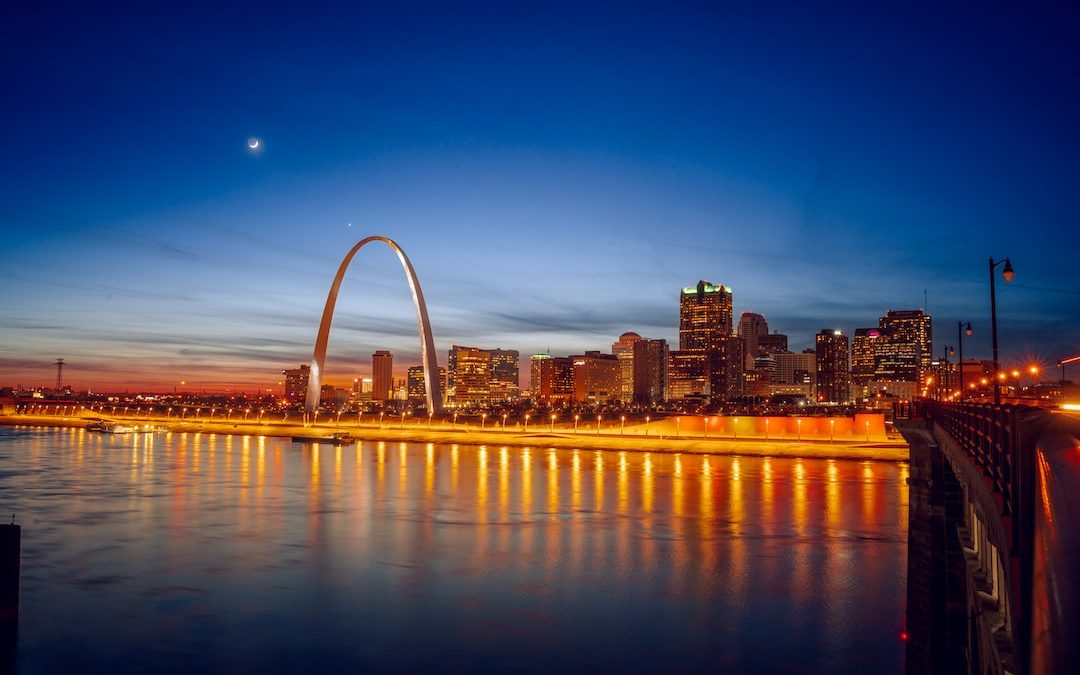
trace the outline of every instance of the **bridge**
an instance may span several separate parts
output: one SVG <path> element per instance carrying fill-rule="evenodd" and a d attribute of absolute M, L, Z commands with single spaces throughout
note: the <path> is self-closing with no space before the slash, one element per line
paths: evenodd
<path fill-rule="evenodd" d="M 959 404 L 925 401 L 915 404 L 906 419 L 897 419 L 897 426 L 911 446 L 907 625 L 905 634 L 908 673 L 1014 673 L 1018 675 L 1075 672 L 1080 662 L 1080 517 L 1080 415 L 1027 406 Z"/>

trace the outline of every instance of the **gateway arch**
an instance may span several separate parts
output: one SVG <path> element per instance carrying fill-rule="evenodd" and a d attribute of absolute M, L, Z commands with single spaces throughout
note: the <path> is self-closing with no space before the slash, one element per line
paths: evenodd
<path fill-rule="evenodd" d="M 426 306 L 420 285 L 410 261 L 399 245 L 391 239 L 383 236 L 369 236 L 357 243 L 344 258 L 333 280 L 322 316 L 311 362 L 304 410 L 309 414 L 314 413 L 319 406 L 324 365 L 330 328 L 341 282 L 355 254 L 368 243 L 379 241 L 391 247 L 397 255 L 406 274 L 416 310 L 424 371 L 425 392 L 430 411 L 440 413 L 442 409 L 442 400 L 436 353 Z"/>

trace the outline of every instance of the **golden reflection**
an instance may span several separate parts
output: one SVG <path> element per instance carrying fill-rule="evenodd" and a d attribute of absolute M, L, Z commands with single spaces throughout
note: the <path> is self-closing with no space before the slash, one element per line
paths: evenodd
<path fill-rule="evenodd" d="M 773 477 L 773 469 L 771 460 L 767 457 L 762 459 L 762 475 L 761 498 L 762 524 L 768 532 L 772 531 L 772 524 L 774 521 L 775 499 L 775 483 Z"/>
<path fill-rule="evenodd" d="M 425 495 L 431 497 L 434 492 L 434 478 L 435 474 L 434 451 L 434 446 L 431 442 L 426 445 L 425 460 Z"/>
<path fill-rule="evenodd" d="M 532 512 L 532 485 L 531 462 L 531 453 L 529 448 L 524 448 L 521 453 L 522 465 L 522 478 L 521 491 L 522 501 L 522 515 L 527 516 Z"/>
<path fill-rule="evenodd" d="M 458 486 L 459 468 L 459 451 L 458 446 L 455 444 L 451 446 L 451 487 L 455 492 Z"/>
<path fill-rule="evenodd" d="M 500 514 L 504 519 L 508 513 L 509 495 L 509 476 L 508 451 L 506 447 L 501 447 L 500 452 L 499 485 L 498 489 L 499 493 L 499 502 Z"/>
<path fill-rule="evenodd" d="M 736 535 L 741 534 L 745 516 L 743 496 L 743 484 L 741 478 L 741 465 L 738 458 L 733 458 L 731 468 L 731 478 L 729 488 L 729 515 L 732 525 L 732 533 Z"/>
<path fill-rule="evenodd" d="M 311 450 L 310 473 L 310 483 L 311 493 L 313 501 L 318 490 L 320 479 L 320 444 L 314 443 Z"/>
<path fill-rule="evenodd" d="M 556 453 L 554 449 L 548 450 L 548 511 L 552 514 L 557 514 L 559 507 L 558 465 Z"/>
<path fill-rule="evenodd" d="M 838 479 L 838 470 L 836 461 L 828 458 L 826 474 L 827 475 L 826 488 L 825 520 L 828 527 L 835 530 L 839 528 L 841 524 L 842 511 L 841 498 L 841 485 Z"/>
<path fill-rule="evenodd" d="M 230 471 L 232 466 L 232 452 L 233 436 L 227 434 L 225 441 L 225 457 L 226 461 L 225 465 L 226 471 Z M 216 440 L 212 433 L 207 440 L 209 447 L 216 447 Z M 194 442 L 199 443 L 199 434 L 196 433 Z"/>
<path fill-rule="evenodd" d="M 711 521 L 714 515 L 712 471 L 710 457 L 704 456 L 702 462 L 700 476 L 700 496 L 699 509 L 701 518 L 700 521 L 703 533 L 707 533 L 711 527 Z"/>
<path fill-rule="evenodd" d="M 862 515 L 864 522 L 872 522 L 875 508 L 875 503 L 876 483 L 874 477 L 874 470 L 871 462 L 867 461 L 862 463 Z"/>
<path fill-rule="evenodd" d="M 805 467 L 802 459 L 797 459 L 795 466 L 795 479 L 793 483 L 793 492 L 792 507 L 793 523 L 798 534 L 803 535 L 807 532 L 807 484 L 805 480 Z"/>
<path fill-rule="evenodd" d="M 246 486 L 249 484 L 250 472 L 250 457 L 249 453 L 250 449 L 250 437 L 244 436 L 243 438 L 241 454 L 241 473 L 240 480 L 242 485 Z"/>
<path fill-rule="evenodd" d="M 602 512 L 604 508 L 604 490 L 603 453 L 596 450 L 594 464 L 594 507 L 596 511 Z"/>
<path fill-rule="evenodd" d="M 385 454 L 386 452 L 385 443 L 380 441 L 377 446 L 377 483 L 381 488 L 384 482 L 385 476 Z"/>
<path fill-rule="evenodd" d="M 256 478 L 256 482 L 260 495 L 265 484 L 265 473 L 266 469 L 265 454 L 265 437 L 261 436 L 258 439 Z"/>
<path fill-rule="evenodd" d="M 399 459 L 398 480 L 399 494 L 406 495 L 407 487 L 407 443 L 399 443 Z"/>
<path fill-rule="evenodd" d="M 629 508 L 629 481 L 626 452 L 621 450 L 619 454 L 618 479 L 618 509 L 620 513 L 627 513 Z"/>
<path fill-rule="evenodd" d="M 674 477 L 672 481 L 672 493 L 673 509 L 676 516 L 681 517 L 683 514 L 683 506 L 685 482 L 682 475 L 682 462 L 680 454 L 676 454 L 674 460 Z"/>
<path fill-rule="evenodd" d="M 486 446 L 480 446 L 478 453 L 477 500 L 477 507 L 478 517 L 481 521 L 486 522 L 488 497 L 488 480 L 487 451 Z"/>
<path fill-rule="evenodd" d="M 642 476 L 642 510 L 647 513 L 651 513 L 653 509 L 654 487 L 654 480 L 651 457 L 651 453 L 645 453 Z"/>
<path fill-rule="evenodd" d="M 571 487 L 571 496 L 572 506 L 575 512 L 581 507 L 582 498 L 581 471 L 581 466 L 579 450 L 575 449 L 572 456 Z"/>

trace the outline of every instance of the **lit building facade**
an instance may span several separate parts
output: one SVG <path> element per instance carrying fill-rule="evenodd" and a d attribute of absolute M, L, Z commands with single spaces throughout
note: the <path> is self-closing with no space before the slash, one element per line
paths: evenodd
<path fill-rule="evenodd" d="M 455 346 L 450 351 L 448 362 L 452 365 L 452 370 L 448 371 L 448 377 L 452 375 L 454 384 L 451 389 L 453 393 L 451 402 L 458 407 L 483 406 L 487 404 L 490 396 L 491 356 L 490 351 L 472 347 Z"/>
<path fill-rule="evenodd" d="M 620 394 L 621 372 L 620 362 L 614 355 L 604 354 L 598 351 L 589 351 L 584 354 L 571 356 L 573 364 L 573 399 L 575 403 L 589 403 L 600 404 L 619 400 Z"/>
<path fill-rule="evenodd" d="M 301 365 L 295 369 L 286 369 L 282 371 L 284 378 L 284 395 L 287 406 L 291 408 L 301 407 L 305 404 L 310 370 L 310 365 Z"/>
<path fill-rule="evenodd" d="M 511 401 L 518 398 L 519 392 L 520 353 L 516 350 L 493 349 L 488 351 L 490 372 L 489 383 L 489 402 L 502 402 Z"/>
<path fill-rule="evenodd" d="M 674 400 L 692 398 L 707 398 L 710 394 L 710 382 L 707 352 L 703 350 L 677 350 L 669 352 L 668 383 L 668 398 Z"/>
<path fill-rule="evenodd" d="M 817 334 L 815 342 L 816 347 L 817 401 L 845 404 L 850 401 L 849 341 L 842 331 L 825 329 Z"/>
<path fill-rule="evenodd" d="M 552 404 L 570 403 L 574 397 L 573 362 L 570 357 L 553 357 L 547 354 L 541 354 L 532 356 L 531 364 L 532 368 L 531 393 L 534 400 L 538 402 Z"/>
<path fill-rule="evenodd" d="M 680 294 L 680 307 L 679 350 L 671 352 L 669 360 L 669 399 L 705 396 L 715 403 L 743 393 L 743 373 L 745 369 L 743 340 L 732 333 L 732 294 L 731 289 L 702 280 L 695 286 L 683 288 Z M 704 387 L 701 381 L 701 368 L 704 368 Z"/>
<path fill-rule="evenodd" d="M 932 352 L 932 317 L 921 310 L 889 310 L 879 321 L 880 335 L 876 343 L 874 379 L 883 380 L 916 382 L 923 386 L 933 357 Z"/>
<path fill-rule="evenodd" d="M 408 368 L 406 384 L 407 394 L 407 400 L 415 404 L 426 404 L 426 395 L 424 373 L 424 366 L 413 366 Z M 447 369 L 439 366 L 439 376 L 442 392 L 447 392 Z"/>
<path fill-rule="evenodd" d="M 393 358 L 391 352 L 386 350 L 378 350 L 372 354 L 372 376 L 373 386 L 372 401 L 383 402 L 392 399 L 394 395 L 393 366 Z"/>
<path fill-rule="evenodd" d="M 683 288 L 680 295 L 679 350 L 720 350 L 725 339 L 732 334 L 732 313 L 733 303 L 731 290 L 722 285 L 718 286 L 702 279 L 696 286 Z"/>
<path fill-rule="evenodd" d="M 852 395 L 857 400 L 865 399 L 870 395 L 869 384 L 875 375 L 879 345 L 882 341 L 882 331 L 878 328 L 860 328 L 855 330 L 852 340 L 851 349 L 851 367 Z"/>
<path fill-rule="evenodd" d="M 628 403 L 634 400 L 634 364 L 635 344 L 642 340 L 641 336 L 633 332 L 625 332 L 612 345 L 612 353 L 620 362 L 620 401 Z"/>

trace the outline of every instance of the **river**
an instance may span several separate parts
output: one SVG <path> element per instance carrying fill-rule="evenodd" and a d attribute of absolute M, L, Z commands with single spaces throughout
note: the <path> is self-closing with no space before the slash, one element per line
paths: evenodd
<path fill-rule="evenodd" d="M 277 673 L 313 671 L 511 673 L 591 672 L 902 673 L 908 506 L 907 463 L 365 442 L 346 447 L 294 443 L 282 438 L 172 433 L 115 436 L 70 429 L 0 427 L 0 513 L 13 513 L 23 528 L 21 611 L 14 656 L 1 666 L 22 674 L 65 672 L 154 673 Z"/>

